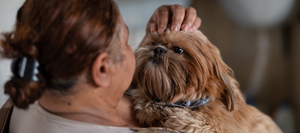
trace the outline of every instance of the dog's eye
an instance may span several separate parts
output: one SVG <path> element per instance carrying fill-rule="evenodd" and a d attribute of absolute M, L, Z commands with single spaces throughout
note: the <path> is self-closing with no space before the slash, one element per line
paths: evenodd
<path fill-rule="evenodd" d="M 179 47 L 175 47 L 173 48 L 175 53 L 182 54 L 183 53 L 183 49 Z"/>
<path fill-rule="evenodd" d="M 151 45 L 154 46 L 157 44 L 153 42 Z"/>

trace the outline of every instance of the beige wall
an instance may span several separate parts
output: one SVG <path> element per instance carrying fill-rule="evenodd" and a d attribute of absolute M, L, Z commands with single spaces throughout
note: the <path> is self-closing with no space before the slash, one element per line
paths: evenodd
<path fill-rule="evenodd" d="M 19 7 L 23 4 L 24 0 L 0 0 L 0 33 L 5 32 L 12 31 L 15 23 L 16 14 Z M 4 59 L 0 57 L 0 107 L 2 106 L 8 97 L 7 95 L 4 95 L 4 85 L 6 81 L 10 78 L 11 74 L 10 70 L 10 66 L 11 60 L 5 59 Z"/>
<path fill-rule="evenodd" d="M 260 110 L 274 118 L 278 115 L 279 108 L 285 100 L 291 102 L 291 108 L 294 112 L 291 117 L 285 119 L 285 120 L 290 119 L 290 121 L 280 121 L 281 124 L 289 123 L 292 128 L 294 125 L 291 119 L 295 118 L 298 130 L 300 133 L 300 53 L 300 18 L 296 18 L 296 16 L 300 17 L 300 1 L 297 0 L 293 8 L 294 8 L 285 22 L 279 25 L 264 30 L 266 35 L 268 35 L 270 44 L 266 68 L 263 73 L 263 77 L 259 85 L 257 85 L 258 92 L 255 98 L 256 102 L 254 105 Z M 244 93 L 254 88 L 250 88 L 250 78 L 253 73 L 253 67 L 255 63 L 255 59 L 258 53 L 257 39 L 259 31 L 258 29 L 251 29 L 239 26 L 228 16 L 219 4 L 217 0 L 194 0 L 192 6 L 196 8 L 198 14 L 202 20 L 202 24 L 200 29 L 208 38 L 212 43 L 218 47 L 225 62 L 232 68 L 235 73 L 236 78 L 239 82 L 241 86 L 240 88 Z"/>
<path fill-rule="evenodd" d="M 298 120 L 296 124 L 298 125 L 295 125 L 299 128 L 298 131 L 300 131 L 300 22 L 296 23 L 295 22 L 292 26 L 292 29 L 291 34 L 292 32 L 291 41 L 292 45 L 291 54 L 292 58 L 291 59 L 292 63 L 291 61 L 292 68 L 291 66 L 290 76 L 289 74 L 291 81 L 292 79 L 292 85 L 290 86 L 294 89 L 290 92 L 289 93 L 295 107 L 295 111 L 297 119 Z"/>
<path fill-rule="evenodd" d="M 202 24 L 200 30 L 207 36 L 210 41 L 220 49 L 222 56 L 224 60 L 234 71 L 235 75 L 241 86 L 241 90 L 244 92 L 248 91 L 250 84 L 250 79 L 255 61 L 255 58 L 258 53 L 257 40 L 259 30 L 242 27 L 237 24 L 230 18 L 227 15 L 219 4 L 216 0 L 195 0 L 191 5 L 197 9 L 198 14 L 202 20 Z M 287 87 L 286 72 L 286 62 L 283 49 L 281 26 L 277 26 L 264 30 L 266 35 L 268 35 L 270 39 L 270 45 L 267 63 L 263 76 L 262 80 L 258 86 L 259 91 L 256 97 L 257 103 L 258 108 L 264 112 L 269 112 L 275 108 L 281 103 L 285 96 Z"/>

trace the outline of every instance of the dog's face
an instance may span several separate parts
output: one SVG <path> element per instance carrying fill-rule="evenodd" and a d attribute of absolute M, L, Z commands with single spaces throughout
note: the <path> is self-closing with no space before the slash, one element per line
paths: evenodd
<path fill-rule="evenodd" d="M 160 36 L 155 33 L 147 34 L 141 45 L 135 53 L 137 66 L 135 72 L 134 79 L 137 83 L 137 87 L 143 88 L 149 100 L 153 100 L 158 99 L 167 102 L 175 102 L 179 100 L 187 101 L 190 100 L 197 100 L 206 95 L 210 96 L 210 100 L 221 100 L 229 111 L 233 109 L 233 94 L 230 81 L 231 75 L 231 70 L 222 60 L 218 49 L 208 41 L 208 39 L 199 31 L 192 32 L 174 31 L 167 30 L 163 36 Z"/>

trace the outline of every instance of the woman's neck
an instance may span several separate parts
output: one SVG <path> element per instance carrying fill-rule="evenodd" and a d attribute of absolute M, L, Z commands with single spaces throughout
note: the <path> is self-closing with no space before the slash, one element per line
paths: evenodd
<path fill-rule="evenodd" d="M 103 93 L 99 92 L 98 93 L 99 89 L 87 89 L 83 91 L 77 92 L 75 94 L 69 95 L 65 94 L 65 95 L 54 93 L 46 89 L 45 91 L 39 100 L 40 105 L 46 110 L 54 114 L 59 116 L 77 121 L 85 122 L 90 123 L 102 125 L 116 126 L 120 126 L 124 127 L 128 126 L 121 118 L 116 107 L 123 96 L 121 92 L 121 94 L 109 95 L 114 97 L 108 97 L 107 95 L 103 96 L 101 94 L 107 94 L 107 92 Z"/>

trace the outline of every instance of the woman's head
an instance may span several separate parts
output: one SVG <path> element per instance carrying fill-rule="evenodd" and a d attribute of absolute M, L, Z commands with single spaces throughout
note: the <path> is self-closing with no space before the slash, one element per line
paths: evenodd
<path fill-rule="evenodd" d="M 17 16 L 17 21 L 15 30 L 11 33 L 3 34 L 4 38 L 0 41 L 3 49 L 2 55 L 10 58 L 21 57 L 32 57 L 38 61 L 40 65 L 38 69 L 41 74 L 38 75 L 40 81 L 36 82 L 15 76 L 5 84 L 5 93 L 9 94 L 17 107 L 26 108 L 31 103 L 40 97 L 45 88 L 60 91 L 67 91 L 77 83 L 78 76 L 90 70 L 95 59 L 102 53 L 106 53 L 113 62 L 122 62 L 124 56 L 123 45 L 119 43 L 123 39 L 121 30 L 125 28 L 121 25 L 125 22 L 120 21 L 120 14 L 116 5 L 112 0 L 27 0 L 19 10 Z M 90 73 L 88 76 L 93 77 Z"/>

